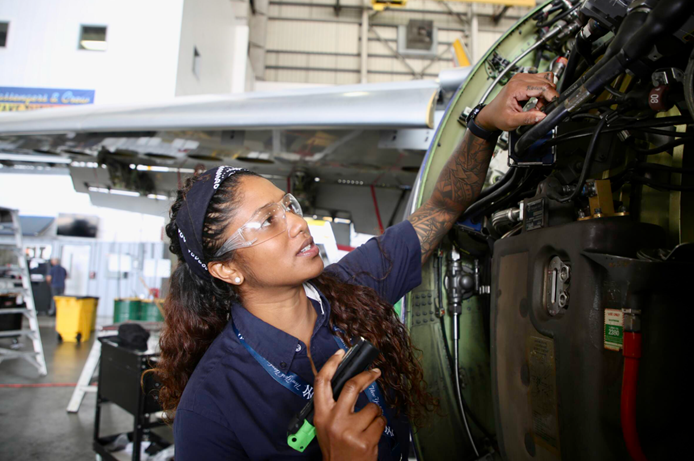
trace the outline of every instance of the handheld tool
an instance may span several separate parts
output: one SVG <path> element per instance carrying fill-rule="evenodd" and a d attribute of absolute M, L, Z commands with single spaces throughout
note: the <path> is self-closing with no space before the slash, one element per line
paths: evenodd
<path fill-rule="evenodd" d="M 364 338 L 360 338 L 355 345 L 348 350 L 338 367 L 331 381 L 333 393 L 333 398 L 337 401 L 344 386 L 348 380 L 367 369 L 367 368 L 380 353 L 376 347 Z M 314 409 L 313 397 L 297 415 L 293 417 L 289 425 L 287 442 L 291 447 L 300 452 L 304 451 L 314 438 L 316 431 L 313 425 Z"/>

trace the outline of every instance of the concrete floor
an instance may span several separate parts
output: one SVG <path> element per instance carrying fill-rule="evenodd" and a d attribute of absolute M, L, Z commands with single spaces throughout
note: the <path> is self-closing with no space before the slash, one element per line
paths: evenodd
<path fill-rule="evenodd" d="M 95 460 L 95 454 L 92 449 L 93 429 L 95 406 L 95 394 L 87 394 L 77 414 L 66 413 L 66 407 L 75 387 L 15 388 L 0 388 L 0 461 L 51 460 L 59 461 L 68 460 L 82 461 Z M 76 383 L 89 353 L 94 337 L 80 345 L 73 343 L 57 343 L 54 317 L 39 317 L 41 334 L 48 371 L 48 376 L 39 377 L 36 369 L 24 360 L 14 359 L 0 362 L 0 384 L 61 383 Z M 112 404 L 107 404 L 102 406 L 100 436 L 132 431 L 133 419 L 129 414 Z M 0 346 L 9 347 L 11 340 L 1 338 Z M 24 349 L 31 350 L 31 342 L 23 339 Z M 164 432 L 171 433 L 167 427 Z"/>

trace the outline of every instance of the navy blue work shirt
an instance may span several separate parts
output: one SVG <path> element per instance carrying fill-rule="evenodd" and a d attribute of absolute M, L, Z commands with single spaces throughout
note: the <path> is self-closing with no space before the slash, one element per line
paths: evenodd
<path fill-rule="evenodd" d="M 302 454 L 287 445 L 287 429 L 291 418 L 303 408 L 306 401 L 276 382 L 240 343 L 230 322 L 206 352 L 193 373 L 184 391 L 175 416 L 174 429 L 176 461 L 323 459 L 318 443 L 315 439 Z M 372 287 L 385 300 L 392 304 L 421 283 L 421 252 L 419 240 L 409 220 L 387 229 L 382 236 L 370 240 L 347 255 L 339 262 L 324 269 L 345 282 Z M 295 373 L 309 383 L 313 383 L 314 377 L 305 344 L 298 339 L 262 321 L 238 304 L 231 309 L 234 322 L 248 344 L 261 355 L 283 371 Z M 326 298 L 317 290 L 306 289 L 318 314 L 311 339 L 311 354 L 317 370 L 339 349 L 329 324 L 330 306 Z M 379 444 L 379 460 L 407 459 L 409 444 L 409 424 L 405 417 L 397 418 L 391 409 L 391 425 L 399 445 L 392 454 L 389 440 L 383 435 Z M 362 392 L 355 407 L 356 412 L 369 402 Z"/>
<path fill-rule="evenodd" d="M 51 276 L 51 281 L 50 283 L 52 287 L 59 288 L 65 288 L 65 282 L 67 275 L 67 271 L 62 266 L 58 265 L 53 265 L 49 270 L 48 275 Z"/>

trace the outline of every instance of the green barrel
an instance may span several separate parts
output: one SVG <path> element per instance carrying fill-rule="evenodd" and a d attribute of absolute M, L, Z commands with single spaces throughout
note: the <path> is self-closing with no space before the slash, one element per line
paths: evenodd
<path fill-rule="evenodd" d="M 151 301 L 142 301 L 141 306 L 140 316 L 140 320 L 144 321 L 153 322 L 160 322 L 164 320 L 164 319 L 155 302 Z"/>
<path fill-rule="evenodd" d="M 121 323 L 130 320 L 140 320 L 142 307 L 142 302 L 136 298 L 126 298 L 122 299 L 116 299 L 114 302 L 114 323 Z"/>

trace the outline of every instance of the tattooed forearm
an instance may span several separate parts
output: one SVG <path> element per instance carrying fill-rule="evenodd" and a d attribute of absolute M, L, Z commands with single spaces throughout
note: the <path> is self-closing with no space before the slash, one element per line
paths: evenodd
<path fill-rule="evenodd" d="M 495 145 L 495 141 L 486 141 L 473 135 L 468 131 L 461 142 L 445 165 L 440 174 L 431 197 L 418 209 L 409 218 L 419 238 L 422 252 L 422 262 L 426 261 L 445 235 L 449 231 L 460 214 L 475 201 L 481 190 Z"/>

